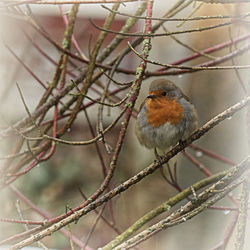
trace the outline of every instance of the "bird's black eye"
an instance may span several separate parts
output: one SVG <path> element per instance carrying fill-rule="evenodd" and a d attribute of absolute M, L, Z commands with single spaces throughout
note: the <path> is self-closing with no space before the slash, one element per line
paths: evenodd
<path fill-rule="evenodd" d="M 161 94 L 162 96 L 166 96 L 167 92 L 162 92 Z"/>

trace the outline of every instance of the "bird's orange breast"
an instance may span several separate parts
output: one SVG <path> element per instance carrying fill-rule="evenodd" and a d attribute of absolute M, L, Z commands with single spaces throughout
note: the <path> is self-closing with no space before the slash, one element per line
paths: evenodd
<path fill-rule="evenodd" d="M 171 100 L 166 98 L 167 97 L 157 97 L 153 99 L 146 99 L 146 103 L 145 103 L 147 111 L 146 113 L 147 119 L 147 123 L 152 126 L 157 127 L 159 127 L 167 122 L 169 122 L 172 124 L 178 124 L 183 117 L 184 117 L 183 110 L 182 106 L 175 100 Z"/>

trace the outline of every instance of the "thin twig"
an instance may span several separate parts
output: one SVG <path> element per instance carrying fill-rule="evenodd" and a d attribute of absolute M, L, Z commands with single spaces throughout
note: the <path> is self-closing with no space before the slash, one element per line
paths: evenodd
<path fill-rule="evenodd" d="M 157 17 L 153 17 L 149 18 L 152 20 L 165 21 L 197 21 L 201 20 L 220 19 L 225 19 L 229 18 L 230 19 L 246 17 L 250 15 L 250 13 L 243 13 L 245 14 L 237 15 L 225 15 L 207 16 L 199 16 L 187 18 L 169 18 L 165 17 L 161 18 Z M 116 11 L 115 13 L 123 16 L 136 18 L 137 19 L 145 19 L 148 17 L 145 17 L 137 15 L 132 15 L 127 13 L 119 12 L 121 11 Z M 103 8 L 111 12 L 115 12 L 113 10 L 108 7 L 104 5 L 101 5 Z"/>
<path fill-rule="evenodd" d="M 240 206 L 238 222 L 237 231 L 236 241 L 235 246 L 235 250 L 241 250 L 244 248 L 245 240 L 245 235 L 246 227 L 248 219 L 248 205 L 250 190 L 250 184 L 249 179 L 246 179 L 243 183 L 241 198 L 241 202 Z"/>

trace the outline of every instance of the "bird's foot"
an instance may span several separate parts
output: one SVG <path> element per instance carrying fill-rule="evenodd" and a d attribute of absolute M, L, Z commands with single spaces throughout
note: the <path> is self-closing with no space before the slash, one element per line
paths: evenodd
<path fill-rule="evenodd" d="M 158 153 L 156 148 L 155 147 L 154 151 L 156 159 L 156 161 L 158 161 L 160 165 L 162 165 L 162 161 L 161 157 Z"/>
<path fill-rule="evenodd" d="M 179 144 L 182 148 L 183 146 L 183 151 L 185 151 L 185 145 L 184 140 L 180 139 L 179 142 Z"/>

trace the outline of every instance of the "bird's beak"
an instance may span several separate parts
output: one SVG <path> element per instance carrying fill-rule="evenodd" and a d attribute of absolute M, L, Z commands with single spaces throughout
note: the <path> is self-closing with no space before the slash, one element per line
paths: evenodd
<path fill-rule="evenodd" d="M 157 97 L 154 95 L 148 95 L 147 98 L 149 99 L 153 99 Z"/>

